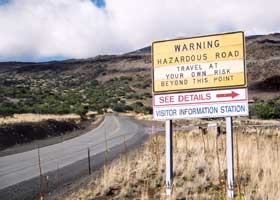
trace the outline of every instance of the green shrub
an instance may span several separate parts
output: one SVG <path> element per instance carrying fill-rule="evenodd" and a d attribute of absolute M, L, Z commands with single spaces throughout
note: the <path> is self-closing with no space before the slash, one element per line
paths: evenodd
<path fill-rule="evenodd" d="M 133 107 L 129 105 L 125 105 L 125 110 L 128 111 L 133 111 Z"/>
<path fill-rule="evenodd" d="M 76 106 L 75 113 L 79 115 L 80 115 L 81 118 L 84 119 L 87 112 L 88 112 L 88 108 L 89 107 L 85 106 L 79 105 L 81 106 Z"/>
<path fill-rule="evenodd" d="M 134 111 L 137 113 L 144 113 L 144 106 L 142 102 L 136 101 L 138 102 L 136 102 L 132 104 L 131 103 L 131 107 L 133 108 L 133 112 Z"/>
<path fill-rule="evenodd" d="M 145 106 L 144 108 L 145 112 L 143 113 L 148 114 L 153 114 L 153 108 L 150 106 Z"/>
<path fill-rule="evenodd" d="M 254 104 L 250 107 L 250 115 L 258 118 L 265 119 L 273 119 L 280 118 L 280 99 L 273 99 L 266 102 L 262 101 L 260 101 Z"/>
<path fill-rule="evenodd" d="M 126 110 L 125 109 L 125 105 L 123 104 L 115 104 L 112 108 L 114 111 L 119 112 L 125 112 Z"/>
<path fill-rule="evenodd" d="M 118 79 L 123 80 L 125 80 L 132 81 L 132 77 L 126 76 L 122 76 Z"/>

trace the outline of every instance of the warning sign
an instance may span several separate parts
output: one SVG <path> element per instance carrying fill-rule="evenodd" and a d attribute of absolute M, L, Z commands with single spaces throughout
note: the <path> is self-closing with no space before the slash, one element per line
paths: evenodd
<path fill-rule="evenodd" d="M 244 34 L 243 32 L 230 33 L 181 39 L 154 42 L 152 46 L 153 56 L 153 91 L 155 94 L 171 92 L 172 91 L 184 91 L 207 90 L 217 88 L 227 88 L 246 87 L 245 63 Z"/>

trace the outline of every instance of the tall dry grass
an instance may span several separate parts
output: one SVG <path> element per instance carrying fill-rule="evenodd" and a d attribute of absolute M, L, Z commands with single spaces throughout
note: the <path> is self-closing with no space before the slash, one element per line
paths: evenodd
<path fill-rule="evenodd" d="M 181 132 L 174 133 L 174 172 L 173 193 L 172 197 L 168 198 L 165 195 L 165 157 L 164 153 L 165 145 L 164 135 L 155 135 L 151 137 L 144 147 L 121 157 L 110 165 L 105 167 L 101 177 L 91 181 L 87 186 L 69 195 L 65 199 L 170 199 L 200 199 L 219 200 L 226 199 L 226 139 L 225 135 L 216 136 L 216 134 L 199 131 Z M 280 196 L 280 173 L 279 130 L 275 129 L 271 129 L 265 134 L 263 130 L 259 130 L 254 134 L 250 134 L 246 133 L 245 129 L 238 128 L 234 134 L 235 158 L 235 187 L 236 199 L 257 200 L 279 200 Z"/>

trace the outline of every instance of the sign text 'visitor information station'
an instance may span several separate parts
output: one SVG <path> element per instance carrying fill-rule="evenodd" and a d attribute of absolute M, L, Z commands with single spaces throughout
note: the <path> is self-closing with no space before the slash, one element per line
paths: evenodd
<path fill-rule="evenodd" d="M 162 119 L 203 118 L 223 117 L 234 116 L 248 116 L 248 101 L 245 63 L 244 32 L 235 32 L 229 33 L 205 36 L 154 42 L 152 46 L 153 56 L 153 111 L 155 119 Z"/>

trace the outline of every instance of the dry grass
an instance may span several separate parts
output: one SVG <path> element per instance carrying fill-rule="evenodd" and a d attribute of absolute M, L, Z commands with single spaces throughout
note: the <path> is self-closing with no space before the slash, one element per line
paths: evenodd
<path fill-rule="evenodd" d="M 141 121 L 153 121 L 154 119 L 153 120 L 153 115 L 149 114 L 138 113 L 132 112 L 128 112 L 124 113 L 120 113 L 120 115 L 125 116 L 133 117 L 138 120 Z"/>
<path fill-rule="evenodd" d="M 55 115 L 47 114 L 34 114 L 28 113 L 30 114 L 14 114 L 13 116 L 9 117 L 0 117 L 0 125 L 7 124 L 11 124 L 25 122 L 37 122 L 50 119 L 57 120 L 79 120 L 80 118 L 80 116 L 75 114 Z"/>
<path fill-rule="evenodd" d="M 91 181 L 87 186 L 64 198 L 67 199 L 153 199 L 199 199 L 220 200 L 225 199 L 226 185 L 226 163 L 225 134 L 218 137 L 213 133 L 203 134 L 199 131 L 193 132 L 182 132 L 174 134 L 174 179 L 173 196 L 169 198 L 165 197 L 165 158 L 164 154 L 165 144 L 164 135 L 156 135 L 152 136 L 143 148 L 123 156 L 104 169 L 101 177 Z M 237 195 L 236 199 L 257 200 L 267 199 L 272 200 L 278 200 L 280 196 L 280 185 L 279 130 L 270 128 L 270 132 L 265 134 L 260 130 L 255 134 L 249 134 L 240 128 L 235 133 L 234 141 L 235 147 L 235 175 L 236 185 L 235 190 Z"/>

